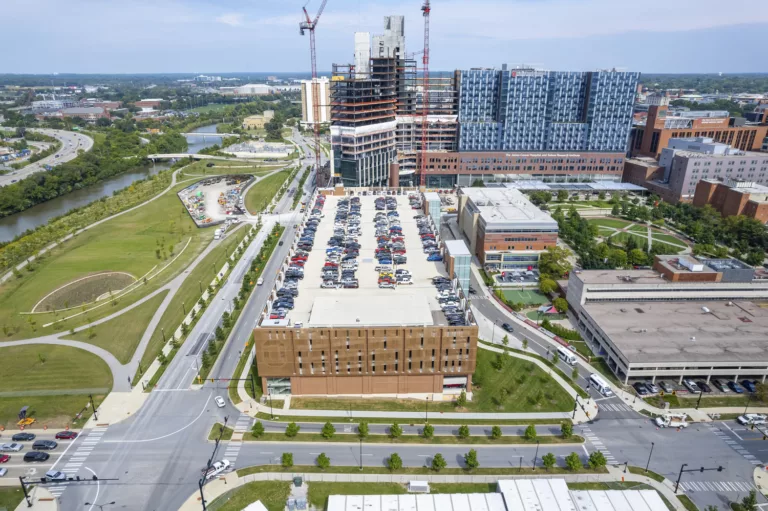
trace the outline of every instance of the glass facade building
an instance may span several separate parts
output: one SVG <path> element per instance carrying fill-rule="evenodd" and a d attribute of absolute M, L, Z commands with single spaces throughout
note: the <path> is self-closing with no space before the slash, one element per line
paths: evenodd
<path fill-rule="evenodd" d="M 633 105 L 639 73 L 610 71 L 588 72 L 557 72 L 530 70 L 505 70 L 473 69 L 458 72 L 459 106 L 459 151 L 553 151 L 626 152 L 631 126 Z"/>

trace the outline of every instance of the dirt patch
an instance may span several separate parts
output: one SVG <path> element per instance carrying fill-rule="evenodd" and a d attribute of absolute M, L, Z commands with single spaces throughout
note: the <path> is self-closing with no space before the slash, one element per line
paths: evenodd
<path fill-rule="evenodd" d="M 46 296 L 36 304 L 32 312 L 47 312 L 53 310 L 60 310 L 79 306 L 83 304 L 92 302 L 104 295 L 109 296 L 110 291 L 115 294 L 137 280 L 132 275 L 124 272 L 103 272 L 82 277 L 60 287 Z"/>

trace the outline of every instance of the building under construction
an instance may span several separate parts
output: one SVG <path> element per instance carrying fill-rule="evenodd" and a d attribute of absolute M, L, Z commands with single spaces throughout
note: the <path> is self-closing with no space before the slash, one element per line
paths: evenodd
<path fill-rule="evenodd" d="M 431 151 L 456 151 L 458 129 L 456 75 L 429 77 L 428 94 L 425 94 L 423 81 L 419 76 L 416 60 L 407 58 L 405 53 L 404 20 L 402 16 L 385 17 L 385 33 L 373 36 L 373 46 L 369 33 L 355 33 L 355 64 L 334 65 L 331 92 L 333 166 L 337 180 L 348 186 L 411 186 L 417 184 L 417 153 L 421 150 L 425 96 L 429 97 L 427 149 Z"/>

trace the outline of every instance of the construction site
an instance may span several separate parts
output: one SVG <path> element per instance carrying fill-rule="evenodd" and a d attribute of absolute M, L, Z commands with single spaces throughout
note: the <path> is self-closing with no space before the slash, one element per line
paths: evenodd
<path fill-rule="evenodd" d="M 243 201 L 244 191 L 254 178 L 250 175 L 225 175 L 208 178 L 198 182 L 180 191 L 177 195 L 198 227 L 204 227 L 216 225 L 246 213 Z"/>

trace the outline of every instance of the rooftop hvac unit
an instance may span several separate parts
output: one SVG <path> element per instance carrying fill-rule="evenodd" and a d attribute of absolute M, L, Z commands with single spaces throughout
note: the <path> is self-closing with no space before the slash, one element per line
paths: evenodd
<path fill-rule="evenodd" d="M 704 313 L 709 313 L 711 312 L 709 308 L 705 306 L 702 306 L 701 308 Z"/>

